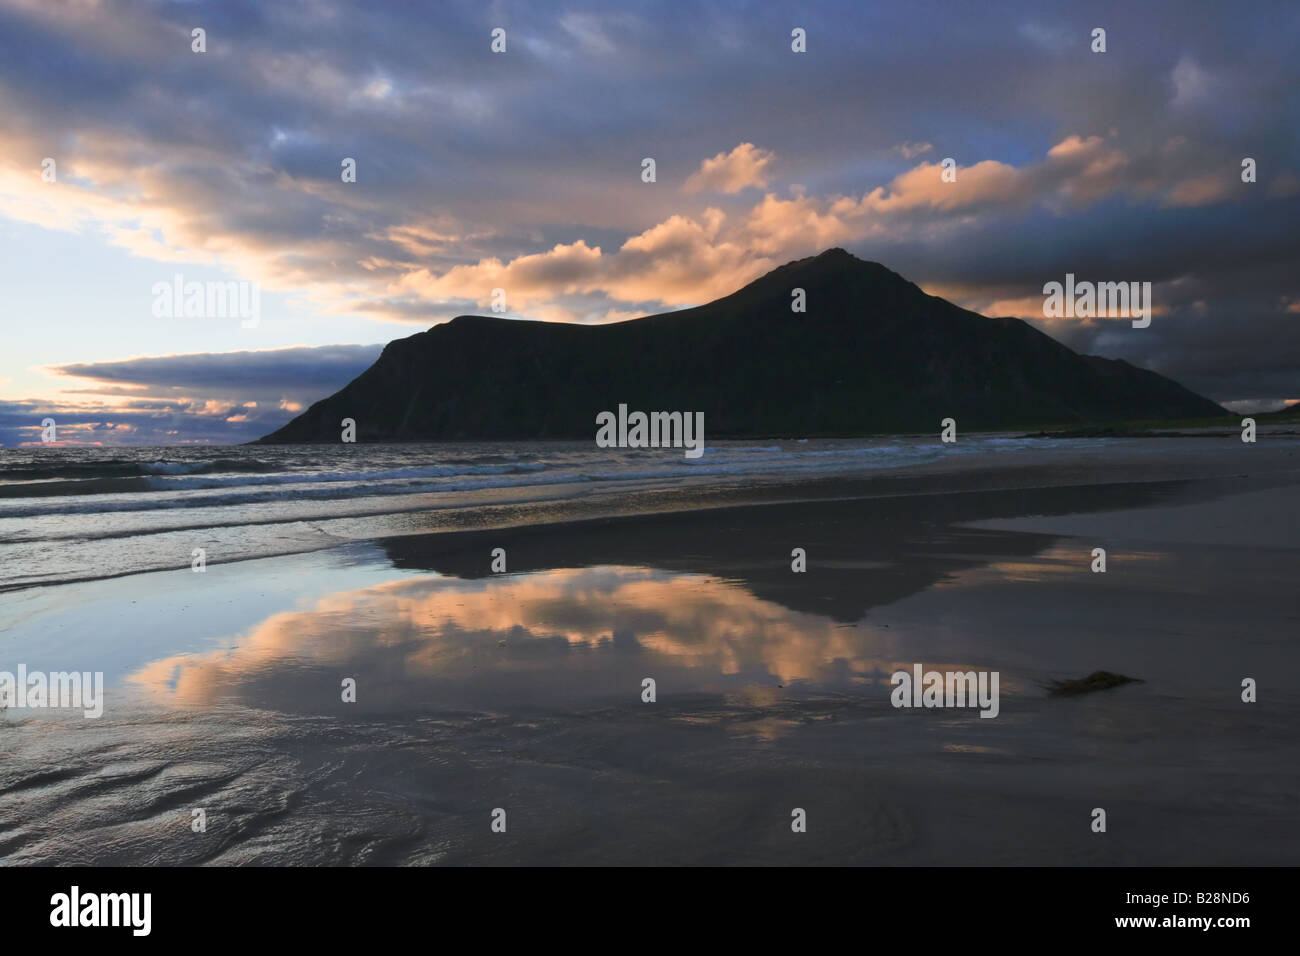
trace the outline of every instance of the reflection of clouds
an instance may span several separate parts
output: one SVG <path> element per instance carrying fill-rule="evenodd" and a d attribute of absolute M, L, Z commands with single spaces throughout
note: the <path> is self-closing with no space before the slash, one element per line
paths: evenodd
<path fill-rule="evenodd" d="M 739 584 L 706 575 L 681 575 L 635 567 L 598 567 L 475 580 L 436 577 L 397 581 L 324 597 L 308 608 L 273 615 L 246 633 L 231 647 L 205 653 L 177 655 L 145 665 L 130 679 L 174 704 L 209 704 L 262 677 L 277 676 L 304 665 L 328 666 L 347 674 L 346 666 L 375 661 L 405 679 L 466 677 L 472 672 L 543 672 L 580 666 L 564 649 L 583 651 L 581 666 L 611 666 L 620 654 L 650 655 L 645 666 L 688 668 L 705 681 L 719 675 L 769 675 L 778 681 L 847 679 L 893 668 L 897 636 L 873 632 L 868 626 L 845 627 L 824 616 L 794 611 L 754 596 Z"/>
<path fill-rule="evenodd" d="M 1073 578 L 1083 574 L 1090 574 L 1093 560 L 1092 546 L 1082 547 L 1078 541 L 1055 544 L 1027 559 L 991 560 L 986 564 L 951 572 L 944 579 L 933 586 L 933 590 L 982 588 L 995 581 L 1010 583 L 1032 583 Z M 1125 564 L 1150 563 L 1167 559 L 1167 555 L 1158 551 L 1117 550 L 1107 547 L 1107 570 L 1119 563 Z"/>
<path fill-rule="evenodd" d="M 600 696 L 613 686 L 639 687 L 641 676 L 652 675 L 677 692 L 722 693 L 728 710 L 758 713 L 781 707 L 787 693 L 774 685 L 803 681 L 822 687 L 854 687 L 887 703 L 890 674 L 919 662 L 906 628 L 879 631 L 865 622 L 847 626 L 826 616 L 793 610 L 757 597 L 738 583 L 708 575 L 681 574 L 638 567 L 605 566 L 471 580 L 434 576 L 395 581 L 323 597 L 309 607 L 272 615 L 223 649 L 174 656 L 147 663 L 129 678 L 161 702 L 175 706 L 211 706 L 228 699 L 268 707 L 304 705 L 313 710 L 338 697 L 338 677 L 356 676 L 371 705 L 402 707 L 433 701 L 451 707 L 489 708 L 523 701 L 568 707 Z M 970 670 L 970 664 L 920 660 L 926 670 Z M 776 723 L 758 733 L 778 733 L 785 716 L 768 714 Z"/>

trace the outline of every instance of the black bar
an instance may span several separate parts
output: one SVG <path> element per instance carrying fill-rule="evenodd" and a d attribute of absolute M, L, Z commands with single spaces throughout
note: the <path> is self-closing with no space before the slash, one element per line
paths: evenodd
<path fill-rule="evenodd" d="M 668 944 L 673 929 L 706 926 L 731 942 L 751 935 L 761 943 L 789 933 L 810 942 L 840 928 L 871 947 L 891 940 L 913 946 L 993 943 L 1057 945 L 1084 938 L 1185 941 L 1197 935 L 1230 945 L 1251 929 L 1282 931 L 1287 922 L 1281 911 L 1295 874 L 1289 869 L 1200 868 L 1052 869 L 1000 868 L 685 869 L 667 873 L 600 873 L 561 867 L 535 869 L 263 868 L 89 869 L 85 868 L 10 868 L 0 871 L 0 904 L 8 943 L 36 937 L 179 942 L 206 946 L 245 942 L 339 943 L 353 935 L 431 933 L 448 944 L 477 937 L 499 941 L 501 932 L 532 933 L 538 941 L 554 932 L 575 942 L 603 929 Z M 75 886 L 80 895 L 149 893 L 149 935 L 136 936 L 132 927 L 52 927 L 53 899 Z M 1192 927 L 1176 921 L 1245 918 L 1249 925 Z M 1154 919 L 1154 926 L 1117 925 L 1125 918 Z"/>

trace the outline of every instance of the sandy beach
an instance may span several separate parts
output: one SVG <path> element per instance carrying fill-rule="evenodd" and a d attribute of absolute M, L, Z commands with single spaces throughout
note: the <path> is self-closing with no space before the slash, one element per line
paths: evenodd
<path fill-rule="evenodd" d="M 863 477 L 665 491 L 625 515 L 583 514 L 583 504 L 513 506 L 513 524 L 484 508 L 430 530 L 408 515 L 400 532 L 287 555 L 12 590 L 3 600 L 0 665 L 105 672 L 105 715 L 12 709 L 0 717 L 0 860 L 6 863 L 187 864 L 888 864 L 1194 865 L 1292 863 L 1300 826 L 1297 665 L 1300 442 L 1280 437 L 1251 448 L 1217 439 L 1133 440 L 1093 452 L 936 462 Z M 998 671 L 1001 699 L 996 720 L 971 709 L 908 710 L 891 706 L 889 674 L 912 668 Z M 1048 685 L 1105 669 L 1142 682 L 1075 697 L 1051 696 Z M 1242 679 L 1258 681 L 1258 702 L 1241 701 Z M 1107 832 L 1089 829 L 1093 808 L 1107 810 Z M 806 549 L 807 571 L 791 571 L 791 549 Z M 1107 572 L 1090 571 L 1096 547 L 1107 549 Z M 505 549 L 506 572 L 491 571 L 492 549 Z M 356 680 L 356 702 L 341 701 L 343 679 Z M 794 809 L 806 811 L 807 832 L 791 832 Z M 489 828 L 495 809 L 506 810 L 506 833 Z M 191 829 L 195 809 L 205 811 L 206 832 Z M 656 700 L 643 701 L 644 678 L 655 680 Z"/>

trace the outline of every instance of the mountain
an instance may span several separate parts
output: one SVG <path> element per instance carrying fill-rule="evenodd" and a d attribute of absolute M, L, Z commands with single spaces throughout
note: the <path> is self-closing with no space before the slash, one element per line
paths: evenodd
<path fill-rule="evenodd" d="M 1017 318 L 988 318 L 933 296 L 881 265 L 835 249 L 777 268 L 731 295 L 696 308 L 594 327 L 466 315 L 389 344 L 368 371 L 259 442 L 272 443 L 339 441 L 342 418 L 355 419 L 358 441 L 398 440 L 595 438 L 597 414 L 626 402 L 629 410 L 703 412 L 709 438 L 846 436 L 888 432 L 937 432 L 944 417 L 955 418 L 959 431 L 1228 415 L 1223 408 L 1166 378 L 1122 361 L 1080 355 Z M 791 312 L 792 289 L 806 291 L 807 312 Z"/>

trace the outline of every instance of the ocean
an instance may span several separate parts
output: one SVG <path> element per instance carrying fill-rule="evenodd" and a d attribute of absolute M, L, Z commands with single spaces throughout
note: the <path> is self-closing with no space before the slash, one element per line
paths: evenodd
<path fill-rule="evenodd" d="M 757 486 L 869 474 L 961 456 L 1104 447 L 1108 439 L 1038 439 L 981 435 L 945 445 L 932 436 L 878 440 L 715 442 L 696 460 L 673 449 L 598 449 L 589 442 L 415 443 L 269 446 L 87 447 L 28 447 L 0 450 L 0 590 L 190 566 L 199 548 L 208 564 L 301 552 L 382 536 L 533 523 L 546 517 L 631 514 L 654 509 L 666 493 L 680 496 L 709 491 L 716 496 Z"/>

